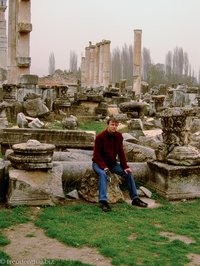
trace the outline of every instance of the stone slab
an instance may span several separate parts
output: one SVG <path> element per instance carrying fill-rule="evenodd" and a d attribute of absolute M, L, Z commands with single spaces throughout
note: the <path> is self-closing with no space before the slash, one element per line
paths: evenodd
<path fill-rule="evenodd" d="M 156 190 L 158 194 L 168 199 L 168 200 L 172 200 L 189 199 L 200 198 L 200 166 L 179 166 L 171 165 L 154 161 L 155 162 L 147 162 L 151 173 L 149 177 L 148 184 L 149 185 Z"/>

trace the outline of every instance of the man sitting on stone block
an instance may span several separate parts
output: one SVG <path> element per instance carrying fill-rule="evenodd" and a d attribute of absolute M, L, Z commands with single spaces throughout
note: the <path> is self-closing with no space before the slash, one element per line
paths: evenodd
<path fill-rule="evenodd" d="M 93 162 L 92 166 L 94 170 L 97 174 L 99 179 L 98 180 L 98 199 L 101 207 L 103 211 L 111 211 L 111 208 L 108 203 L 107 194 L 107 182 L 109 178 L 109 172 L 114 173 L 124 178 L 126 182 L 129 192 L 130 197 L 132 201 L 132 205 L 142 207 L 146 207 L 149 205 L 142 201 L 138 196 L 134 178 L 131 168 L 127 164 L 123 146 L 123 137 L 121 133 L 116 130 L 120 122 L 116 118 L 110 117 L 107 121 L 107 128 L 96 136 L 92 160 Z M 120 162 L 116 161 L 117 156 Z"/>

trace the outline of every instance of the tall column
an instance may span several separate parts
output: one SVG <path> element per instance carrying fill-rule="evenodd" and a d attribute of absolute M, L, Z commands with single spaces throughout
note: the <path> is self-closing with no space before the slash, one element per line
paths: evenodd
<path fill-rule="evenodd" d="M 32 24 L 30 23 L 31 15 L 31 0 L 9 0 L 9 11 L 8 34 L 8 83 L 17 84 L 19 79 L 19 76 L 23 74 L 30 74 L 30 66 L 31 62 L 30 53 L 30 33 L 32 30 Z"/>
<path fill-rule="evenodd" d="M 90 49 L 91 48 L 87 47 L 85 49 L 85 81 L 86 87 L 89 87 L 89 71 L 90 67 L 89 69 L 90 61 Z"/>
<path fill-rule="evenodd" d="M 141 55 L 141 44 L 142 30 L 137 29 L 135 30 L 134 31 L 134 43 L 133 60 L 133 92 L 135 92 L 135 95 L 136 97 L 140 97 L 141 91 Z"/>
<path fill-rule="evenodd" d="M 1 0 L 0 3 L 0 67 L 6 69 L 7 67 L 7 43 L 6 28 L 5 11 L 7 7 L 6 4 L 7 0 Z"/>
<path fill-rule="evenodd" d="M 103 86 L 103 49 L 102 42 L 98 44 L 100 45 L 99 48 L 99 85 L 102 86 Z"/>
<path fill-rule="evenodd" d="M 110 81 L 110 60 L 111 62 L 110 57 L 110 41 L 108 40 L 104 40 L 102 41 L 103 51 L 103 84 L 104 88 L 105 88 L 109 87 Z"/>
<path fill-rule="evenodd" d="M 100 46 L 98 42 L 95 47 L 94 56 L 94 87 L 98 87 L 99 85 L 99 58 Z"/>
<path fill-rule="evenodd" d="M 89 88 L 94 87 L 94 58 L 95 46 L 91 44 L 90 43 L 89 49 L 90 47 L 90 57 L 89 72 Z"/>

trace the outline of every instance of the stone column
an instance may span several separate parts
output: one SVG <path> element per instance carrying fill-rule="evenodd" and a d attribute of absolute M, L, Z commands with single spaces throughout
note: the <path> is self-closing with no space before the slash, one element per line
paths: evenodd
<path fill-rule="evenodd" d="M 108 40 L 104 40 L 102 41 L 103 51 L 103 84 L 104 88 L 108 88 L 110 83 L 110 60 L 111 62 L 110 57 L 110 41 Z"/>
<path fill-rule="evenodd" d="M 100 49 L 100 45 L 98 42 L 95 47 L 94 58 L 94 87 L 98 87 L 99 85 L 99 61 Z"/>
<path fill-rule="evenodd" d="M 85 49 L 85 81 L 86 87 L 89 87 L 89 71 L 90 57 L 90 49 L 91 48 L 87 47 Z"/>
<path fill-rule="evenodd" d="M 0 1 L 0 68 L 2 68 L 6 69 L 7 67 L 7 43 L 6 28 L 5 11 L 7 7 L 6 4 L 7 0 L 4 0 Z"/>
<path fill-rule="evenodd" d="M 8 34 L 8 83 L 17 84 L 19 79 L 19 76 L 25 74 L 30 74 L 30 65 L 31 61 L 30 54 L 30 33 L 32 30 L 32 24 L 30 23 L 31 13 L 31 0 L 9 0 L 9 11 Z"/>
<path fill-rule="evenodd" d="M 163 146 L 160 145 L 156 152 L 157 160 L 162 161 L 166 163 L 177 165 L 188 165 L 186 166 L 200 164 L 200 154 L 197 148 L 190 146 L 191 136 L 191 126 L 193 118 L 197 114 L 197 110 L 193 108 L 179 107 L 174 107 L 172 108 L 168 108 L 164 110 L 161 114 L 161 118 L 163 142 Z"/>
<path fill-rule="evenodd" d="M 102 43 L 99 43 L 100 47 L 99 45 L 99 85 L 102 86 L 103 86 L 103 48 Z"/>
<path fill-rule="evenodd" d="M 81 87 L 84 87 L 82 88 L 86 87 L 86 59 L 87 58 L 83 57 L 81 59 Z"/>
<path fill-rule="evenodd" d="M 140 98 L 141 90 L 141 53 L 141 44 L 142 30 L 137 29 L 135 30 L 134 31 L 134 43 L 133 60 L 133 91 L 135 94 L 135 96 Z"/>
<path fill-rule="evenodd" d="M 90 53 L 90 57 L 89 72 L 89 88 L 94 87 L 94 58 L 95 46 L 91 44 L 90 45 L 89 47 L 90 51 L 89 49 Z"/>

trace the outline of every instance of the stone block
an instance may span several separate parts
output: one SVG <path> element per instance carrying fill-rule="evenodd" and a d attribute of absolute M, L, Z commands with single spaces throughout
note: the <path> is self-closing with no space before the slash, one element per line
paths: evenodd
<path fill-rule="evenodd" d="M 179 166 L 171 165 L 154 161 L 155 162 L 147 162 L 151 173 L 149 177 L 148 184 L 157 191 L 158 194 L 170 200 L 192 199 L 196 198 L 200 198 L 200 165 L 196 166 Z"/>
<path fill-rule="evenodd" d="M 31 84 L 36 85 L 38 84 L 38 77 L 37 75 L 25 74 L 23 75 L 21 75 L 19 81 L 20 85 L 25 85 L 23 84 L 27 85 Z"/>
<path fill-rule="evenodd" d="M 65 198 L 62 186 L 62 166 L 55 164 L 53 168 L 47 171 L 37 170 L 31 171 L 21 170 L 10 167 L 8 172 L 9 174 L 9 187 L 7 199 L 8 199 L 8 206 L 28 205 L 29 206 L 48 205 L 52 206 L 58 203 Z"/>

